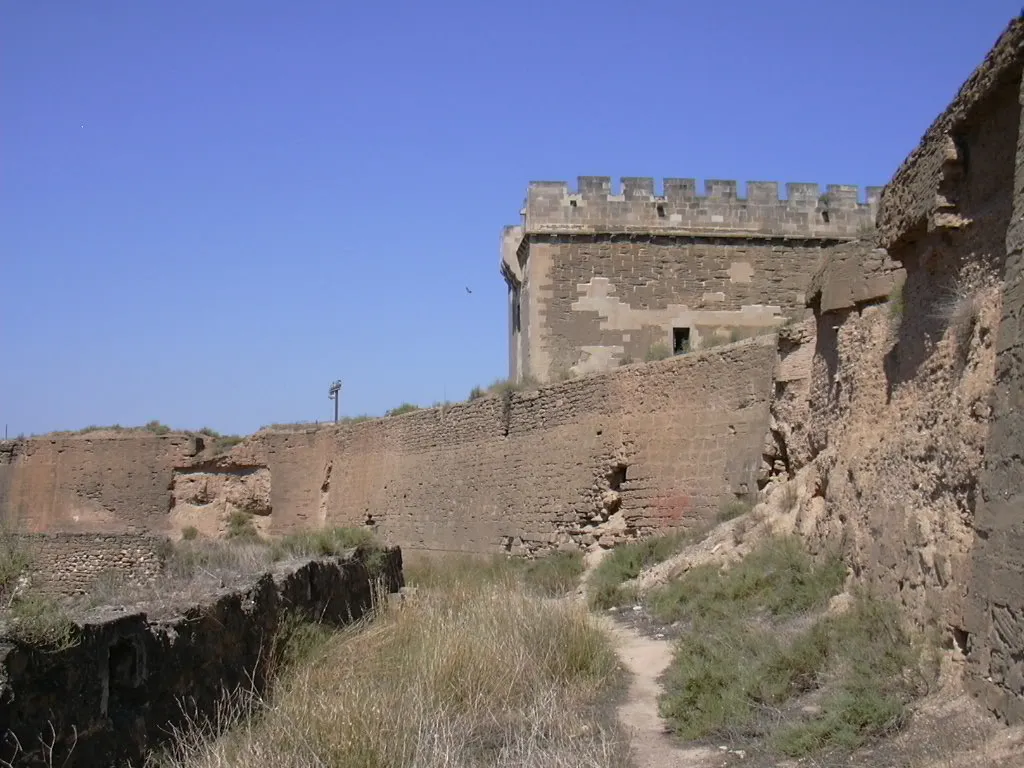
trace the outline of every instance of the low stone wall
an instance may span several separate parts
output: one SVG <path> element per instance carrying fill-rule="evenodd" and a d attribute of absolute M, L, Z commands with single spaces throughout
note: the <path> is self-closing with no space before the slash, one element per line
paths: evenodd
<path fill-rule="evenodd" d="M 166 741 L 173 728 L 185 725 L 187 716 L 201 721 L 214 715 L 224 694 L 240 688 L 264 692 L 272 672 L 274 640 L 289 615 L 340 625 L 361 618 L 372 605 L 374 577 L 380 577 L 387 592 L 396 592 L 403 584 L 401 550 L 386 550 L 381 571 L 367 568 L 367 555 L 359 550 L 344 558 L 329 558 L 282 564 L 244 588 L 217 592 L 204 604 L 182 606 L 174 619 L 151 622 L 144 611 L 118 615 L 99 609 L 80 623 L 77 646 L 55 652 L 0 639 L 0 734 L 7 736 L 0 744 L 0 764 L 31 768 L 142 765 L 146 755 Z"/>
<path fill-rule="evenodd" d="M 97 579 L 109 575 L 128 581 L 145 581 L 156 577 L 162 570 L 167 538 L 142 534 L 92 534 L 54 533 L 16 535 L 20 546 L 25 547 L 31 555 L 30 578 L 34 589 L 54 594 L 72 595 L 85 593 Z"/>

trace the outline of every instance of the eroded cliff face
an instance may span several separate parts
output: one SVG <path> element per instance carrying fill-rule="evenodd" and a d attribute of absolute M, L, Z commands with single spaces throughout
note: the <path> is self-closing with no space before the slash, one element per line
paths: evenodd
<path fill-rule="evenodd" d="M 940 629 L 966 660 L 967 684 L 995 712 L 1010 720 L 1024 719 L 1024 476 L 1021 466 L 1024 444 L 1022 336 L 1024 215 L 1024 143 L 1020 129 L 1024 22 L 1015 21 L 897 174 L 881 199 L 878 246 L 837 248 L 816 278 L 811 297 L 815 321 L 782 334 L 771 432 L 765 448 L 768 500 L 780 526 L 801 532 L 814 548 L 843 547 L 856 580 L 903 604 L 914 623 Z"/>

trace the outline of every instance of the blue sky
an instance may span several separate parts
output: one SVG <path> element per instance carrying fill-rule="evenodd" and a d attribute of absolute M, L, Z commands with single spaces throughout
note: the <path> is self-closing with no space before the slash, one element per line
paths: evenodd
<path fill-rule="evenodd" d="M 341 377 L 343 414 L 378 413 L 404 402 L 456 400 L 506 373 L 506 292 L 498 270 L 500 229 L 516 221 L 529 180 L 575 179 L 579 175 L 727 178 L 868 185 L 884 183 L 1020 9 L 1019 0 L 877 0 L 850 4 L 787 0 L 769 2 L 404 2 L 221 0 L 3 0 L 0 23 L 0 421 L 12 434 L 158 419 L 178 427 L 249 433 L 266 423 L 330 418 L 329 381 Z"/>

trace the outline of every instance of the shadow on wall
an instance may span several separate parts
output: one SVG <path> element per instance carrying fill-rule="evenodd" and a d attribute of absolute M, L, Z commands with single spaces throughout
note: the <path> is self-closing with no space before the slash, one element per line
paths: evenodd
<path fill-rule="evenodd" d="M 345 559 L 325 558 L 261 576 L 246 589 L 216 596 L 208 604 L 188 606 L 175 620 L 150 624 L 143 612 L 109 618 L 100 613 L 81 625 L 74 645 L 59 651 L 0 641 L 0 730 L 6 737 L 0 745 L 0 764 L 31 768 L 88 768 L 129 762 L 139 766 L 149 752 L 168 740 L 175 726 L 185 726 L 187 717 L 202 723 L 214 717 L 224 694 L 239 690 L 265 691 L 279 661 L 280 642 L 297 619 L 340 625 L 361 618 L 373 603 L 373 579 L 380 577 L 384 591 L 396 592 L 403 584 L 401 551 L 396 548 L 372 555 L 381 559 L 372 563 L 364 552 Z"/>

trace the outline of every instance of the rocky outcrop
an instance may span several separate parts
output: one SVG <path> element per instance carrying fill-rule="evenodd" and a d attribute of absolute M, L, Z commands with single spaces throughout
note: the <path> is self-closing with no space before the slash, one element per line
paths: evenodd
<path fill-rule="evenodd" d="M 401 551 L 396 548 L 372 555 L 359 549 L 344 557 L 281 564 L 242 589 L 223 590 L 204 603 L 182 606 L 175 617 L 152 622 L 142 610 L 128 613 L 102 608 L 79 622 L 75 646 L 58 651 L 0 640 L 0 760 L 27 767 L 141 765 L 145 754 L 166 740 L 172 729 L 191 719 L 212 717 L 225 694 L 238 689 L 265 691 L 275 663 L 275 642 L 291 616 L 341 625 L 359 618 L 371 607 L 375 580 L 379 578 L 384 591 L 396 593 L 403 583 Z"/>
<path fill-rule="evenodd" d="M 809 301 L 815 312 L 814 324 L 780 339 L 779 374 L 762 472 L 770 500 L 763 511 L 776 513 L 778 526 L 800 532 L 815 549 L 842 546 L 858 581 L 903 604 L 913 622 L 940 631 L 965 661 L 966 685 L 993 711 L 1011 721 L 1024 720 L 1024 474 L 1020 457 L 1024 454 L 1024 144 L 1021 121 L 1024 20 L 1013 22 L 947 111 L 933 125 L 883 193 L 879 214 L 879 248 L 869 243 L 835 249 L 814 280 Z M 794 358 L 810 365 L 786 365 Z"/>

